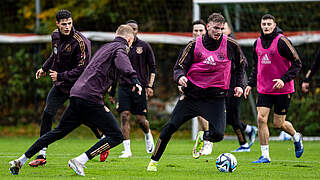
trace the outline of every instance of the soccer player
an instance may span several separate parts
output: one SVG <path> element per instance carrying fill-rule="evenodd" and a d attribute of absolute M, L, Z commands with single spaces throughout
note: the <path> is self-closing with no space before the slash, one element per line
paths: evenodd
<path fill-rule="evenodd" d="M 145 137 L 146 149 L 147 153 L 152 153 L 154 149 L 154 142 L 153 137 L 151 133 L 149 122 L 146 118 L 147 114 L 147 98 L 152 97 L 154 93 L 153 89 L 154 87 L 156 68 L 155 61 L 155 57 L 152 49 L 150 45 L 145 41 L 141 40 L 137 37 L 138 31 L 138 25 L 137 21 L 133 20 L 129 20 L 126 24 L 133 28 L 134 32 L 134 40 L 128 54 L 130 60 L 133 68 L 137 73 L 138 79 L 141 83 L 143 88 L 141 97 L 132 91 L 131 93 L 132 85 L 129 78 L 124 76 L 120 76 L 119 82 L 118 93 L 118 99 L 117 110 L 120 114 L 121 124 L 121 129 L 123 133 L 124 137 L 123 145 L 125 149 L 119 157 L 122 158 L 127 158 L 132 157 L 132 154 L 130 146 L 130 113 L 136 116 L 136 119 L 144 133 Z M 113 86 L 113 89 L 110 95 L 113 100 L 115 90 L 115 86 Z"/>
<path fill-rule="evenodd" d="M 295 130 L 292 124 L 288 121 L 286 121 L 286 115 L 288 111 L 292 95 L 294 92 L 294 79 L 302 67 L 301 61 L 295 49 L 290 41 L 283 35 L 283 31 L 277 26 L 275 17 L 269 14 L 265 14 L 261 19 L 260 27 L 261 29 L 261 36 L 255 41 L 253 49 L 253 62 L 252 71 L 246 88 L 244 94 L 245 98 L 248 96 L 254 86 L 257 86 L 258 96 L 257 105 L 256 103 L 258 114 L 258 131 L 261 147 L 262 156 L 257 161 L 253 161 L 253 163 L 270 163 L 271 159 L 269 153 L 269 147 L 268 143 L 269 137 L 269 132 L 267 123 L 270 110 L 274 105 L 273 123 L 275 127 L 283 130 L 293 136 L 295 148 L 295 154 L 298 159 L 303 153 L 302 135 Z"/>
<path fill-rule="evenodd" d="M 240 48 L 236 41 L 222 34 L 225 20 L 221 14 L 217 13 L 213 13 L 208 17 L 207 26 L 207 32 L 204 36 L 200 36 L 194 40 L 188 43 L 181 57 L 177 61 L 174 68 L 174 79 L 182 88 L 184 95 L 181 96 L 174 109 L 170 119 L 162 130 L 150 162 L 146 171 L 157 171 L 158 162 L 162 155 L 173 133 L 177 131 L 180 126 L 192 118 L 197 116 L 201 116 L 209 121 L 209 131 L 200 131 L 197 136 L 196 142 L 193 151 L 193 158 L 200 158 L 203 147 L 203 141 L 208 140 L 212 142 L 220 142 L 223 138 L 226 125 L 225 104 L 225 100 L 229 87 L 231 71 L 231 63 L 235 63 L 235 71 L 236 79 L 239 79 L 236 84 L 234 96 L 240 97 L 243 92 L 239 82 L 244 78 L 242 67 L 243 60 L 240 52 Z"/>
<path fill-rule="evenodd" d="M 71 13 L 67 10 L 59 10 L 56 15 L 56 24 L 58 28 L 52 32 L 52 47 L 53 51 L 50 56 L 43 65 L 36 73 L 36 79 L 38 79 L 42 76 L 45 76 L 48 71 L 54 84 L 47 96 L 46 103 L 43 113 L 40 131 L 40 136 L 44 135 L 52 129 L 53 118 L 57 112 L 57 111 L 67 100 L 70 94 L 70 90 L 87 65 L 91 55 L 91 46 L 90 41 L 79 32 L 74 29 L 72 17 Z M 35 167 L 46 164 L 46 153 L 47 147 L 44 147 L 39 153 L 35 160 L 29 163 L 30 166 Z M 102 136 L 101 132 L 91 125 L 88 125 L 99 140 Z M 105 152 L 101 155 L 106 155 L 109 153 Z"/>
<path fill-rule="evenodd" d="M 203 35 L 206 34 L 206 26 L 205 22 L 201 19 L 193 22 L 192 24 L 193 30 L 192 28 L 192 33 L 194 40 L 198 37 Z M 199 116 L 197 117 L 198 123 L 198 131 L 204 131 L 209 129 L 209 125 L 208 121 L 203 118 L 204 117 Z M 212 150 L 213 143 L 209 141 L 205 140 L 204 143 L 202 154 L 203 155 L 207 155 L 211 154 Z M 182 86 L 179 86 L 179 90 L 182 91 Z"/>
<path fill-rule="evenodd" d="M 68 161 L 68 166 L 74 170 L 78 175 L 85 176 L 84 170 L 83 169 L 86 162 L 103 152 L 116 146 L 123 141 L 123 135 L 116 119 L 110 111 L 104 104 L 104 97 L 106 92 L 115 80 L 116 81 L 120 73 L 122 73 L 129 77 L 134 85 L 131 91 L 135 91 L 138 87 L 137 93 L 140 94 L 142 89 L 137 78 L 137 74 L 133 69 L 127 54 L 127 50 L 131 45 L 134 39 L 133 30 L 130 26 L 122 25 L 117 28 L 116 37 L 113 41 L 102 46 L 95 54 L 83 72 L 70 91 L 70 104 L 66 110 L 59 124 L 56 128 L 40 137 L 21 157 L 10 162 L 10 171 L 13 175 L 17 175 L 24 164 L 28 159 L 35 155 L 38 151 L 52 143 L 64 137 L 82 124 L 91 124 L 99 129 L 105 136 L 105 137 L 101 139 L 87 151 L 79 156 Z"/>
<path fill-rule="evenodd" d="M 302 84 L 302 91 L 305 93 L 309 91 L 308 88 L 309 88 L 309 84 L 314 74 L 318 71 L 320 63 L 320 48 L 317 53 L 316 59 L 314 61 L 310 68 L 305 76 L 305 77 Z"/>
<path fill-rule="evenodd" d="M 250 152 L 251 150 L 250 148 L 253 144 L 254 143 L 257 132 L 257 127 L 255 126 L 251 126 L 247 124 L 242 121 L 240 121 L 240 107 L 241 101 L 240 97 L 237 97 L 233 96 L 234 92 L 234 88 L 237 80 L 235 75 L 234 72 L 231 72 L 231 77 L 229 90 L 228 94 L 226 98 L 226 122 L 231 125 L 233 129 L 237 136 L 240 146 L 240 147 L 233 151 L 231 152 Z M 232 31 L 227 21 L 226 23 L 225 21 L 223 33 L 229 37 L 233 38 L 232 35 Z M 241 53 L 243 58 L 243 63 L 241 64 L 245 67 L 241 69 L 243 69 L 244 73 L 247 66 L 247 61 L 241 49 Z M 239 83 L 241 84 L 241 88 L 245 89 L 245 79 L 241 79 L 243 80 Z M 246 140 L 246 137 L 244 133 L 245 131 L 248 135 L 249 139 L 249 144 Z M 234 64 L 231 65 L 234 66 Z"/>

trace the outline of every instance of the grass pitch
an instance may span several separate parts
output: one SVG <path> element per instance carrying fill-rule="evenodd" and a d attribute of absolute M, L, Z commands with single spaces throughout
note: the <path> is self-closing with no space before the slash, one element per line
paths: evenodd
<path fill-rule="evenodd" d="M 112 149 L 110 154 L 106 162 L 100 162 L 98 156 L 86 163 L 87 169 L 85 169 L 86 177 L 81 177 L 75 174 L 67 165 L 68 160 L 79 155 L 84 152 L 97 141 L 92 138 L 80 138 L 68 137 L 50 145 L 47 154 L 47 166 L 34 168 L 28 166 L 29 160 L 23 167 L 18 176 L 12 176 L 9 172 L 9 161 L 20 157 L 37 138 L 15 137 L 0 137 L 0 179 L 4 180 L 9 179 L 87 179 L 93 180 L 104 179 L 209 179 L 280 179 L 287 179 L 291 180 L 302 179 L 320 179 L 320 142 L 304 142 L 305 151 L 302 157 L 298 159 L 295 157 L 293 141 L 285 141 L 279 142 L 271 141 L 270 146 L 271 164 L 254 164 L 250 162 L 258 159 L 260 155 L 260 146 L 258 141 L 251 147 L 251 152 L 233 153 L 236 157 L 238 162 L 238 166 L 234 173 L 222 173 L 217 170 L 215 166 L 215 160 L 218 155 L 224 152 L 229 152 L 235 149 L 239 146 L 237 141 L 227 140 L 214 144 L 213 153 L 208 156 L 202 156 L 198 159 L 193 159 L 191 153 L 194 142 L 191 140 L 173 138 L 169 143 L 159 163 L 158 172 L 147 172 L 146 168 L 150 160 L 151 155 L 146 153 L 144 140 L 140 139 L 132 140 L 131 147 L 133 153 L 133 157 L 128 159 L 119 159 L 118 157 L 123 149 L 122 144 Z"/>

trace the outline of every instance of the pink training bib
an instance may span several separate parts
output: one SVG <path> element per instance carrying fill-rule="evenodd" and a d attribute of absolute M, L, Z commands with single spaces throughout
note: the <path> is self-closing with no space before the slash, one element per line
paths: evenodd
<path fill-rule="evenodd" d="M 206 49 L 203 45 L 202 40 L 202 36 L 198 37 L 196 41 L 194 52 L 194 62 L 191 66 L 187 74 L 187 78 L 194 84 L 201 88 L 216 87 L 224 89 L 229 89 L 230 80 L 231 62 L 227 56 L 227 36 L 223 35 L 223 38 L 220 45 L 218 49 L 214 51 L 210 51 Z"/>
<path fill-rule="evenodd" d="M 284 35 L 280 34 L 273 40 L 271 46 L 267 49 L 263 49 L 260 38 L 258 38 L 256 48 L 258 58 L 257 71 L 258 69 L 257 76 L 257 91 L 262 94 L 288 94 L 294 92 L 294 79 L 284 85 L 284 87 L 280 89 L 273 89 L 275 82 L 271 81 L 274 79 L 280 79 L 282 75 L 286 73 L 291 66 L 291 62 L 286 59 L 279 54 L 278 49 L 278 40 Z"/>

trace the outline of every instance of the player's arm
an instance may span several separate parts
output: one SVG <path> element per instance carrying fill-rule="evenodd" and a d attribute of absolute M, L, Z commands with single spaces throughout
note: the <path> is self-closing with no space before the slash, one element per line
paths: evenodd
<path fill-rule="evenodd" d="M 245 99 L 248 97 L 253 87 L 255 87 L 257 83 L 257 70 L 258 58 L 256 50 L 256 47 L 257 41 L 255 41 L 253 46 L 252 63 L 252 70 L 250 76 L 249 76 L 247 85 L 244 91 L 244 95 Z"/>
<path fill-rule="evenodd" d="M 319 70 L 320 62 L 320 48 L 317 53 L 316 59 L 313 62 L 310 68 L 305 76 L 305 77 L 301 86 L 302 91 L 306 93 L 307 92 L 309 91 L 309 83 L 314 74 Z"/>
<path fill-rule="evenodd" d="M 241 49 L 239 45 L 234 39 L 228 38 L 228 47 L 230 47 L 230 50 L 226 51 L 229 53 L 227 55 L 229 59 L 231 59 L 235 65 L 235 76 L 236 82 L 234 90 L 235 93 L 234 96 L 239 97 L 242 95 L 245 84 L 244 76 L 245 74 L 245 65 Z"/>
<path fill-rule="evenodd" d="M 252 69 L 250 75 L 248 79 L 248 86 L 253 87 L 255 87 L 257 83 L 257 70 L 258 58 L 256 50 L 256 45 L 257 41 L 256 40 L 253 46 L 252 63 Z"/>
<path fill-rule="evenodd" d="M 48 72 L 52 65 L 54 60 L 54 53 L 52 52 L 49 57 L 42 66 L 42 70 L 45 72 Z"/>
<path fill-rule="evenodd" d="M 149 80 L 147 86 L 147 91 L 146 89 L 147 95 L 148 96 L 153 96 L 153 90 L 155 82 L 156 73 L 156 69 L 155 58 L 153 51 L 151 47 L 148 43 L 146 43 L 147 47 L 146 49 L 147 49 L 146 53 L 147 63 L 149 71 Z"/>
<path fill-rule="evenodd" d="M 194 56 L 195 41 L 192 41 L 188 43 L 188 44 L 185 48 L 181 54 L 181 56 L 179 56 L 174 67 L 174 81 L 179 85 L 185 86 L 186 87 L 187 80 L 186 75 L 193 62 Z M 181 83 L 182 81 L 182 85 Z"/>
<path fill-rule="evenodd" d="M 291 66 L 285 74 L 280 78 L 284 83 L 289 82 L 295 78 L 301 69 L 302 68 L 302 64 L 298 54 L 296 50 L 290 41 L 285 37 L 281 37 L 278 43 L 278 50 L 280 55 L 290 61 L 291 61 Z"/>
<path fill-rule="evenodd" d="M 141 84 L 138 79 L 137 77 L 137 73 L 136 72 L 133 68 L 130 61 L 126 51 L 125 48 L 118 48 L 115 52 L 115 57 L 114 62 L 116 67 L 123 75 L 128 77 L 131 79 L 133 86 L 133 92 L 137 86 L 138 89 L 138 94 L 142 95 L 141 94 L 142 89 Z"/>
<path fill-rule="evenodd" d="M 88 47 L 86 45 L 82 39 L 80 39 L 72 55 L 76 57 L 76 66 L 72 69 L 69 71 L 62 72 L 57 74 L 57 80 L 60 81 L 64 81 L 75 82 L 79 77 L 84 70 L 87 65 L 89 61 L 90 56 Z"/>
<path fill-rule="evenodd" d="M 313 62 L 304 79 L 303 82 L 307 82 L 309 83 L 315 73 L 319 70 L 320 64 L 320 47 L 317 53 L 316 58 Z"/>
<path fill-rule="evenodd" d="M 116 91 L 116 90 L 118 83 L 117 79 L 115 80 L 114 80 L 111 86 L 108 91 L 109 96 L 109 100 L 113 105 L 116 101 L 115 97 Z"/>

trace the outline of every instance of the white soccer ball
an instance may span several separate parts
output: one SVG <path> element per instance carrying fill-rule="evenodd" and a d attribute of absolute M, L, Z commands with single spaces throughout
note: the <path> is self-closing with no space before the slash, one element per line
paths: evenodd
<path fill-rule="evenodd" d="M 219 155 L 217 159 L 216 160 L 216 165 L 217 169 L 221 172 L 231 173 L 232 172 L 236 169 L 237 165 L 237 161 L 235 157 L 235 156 L 230 153 L 224 153 L 220 155 Z"/>

